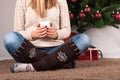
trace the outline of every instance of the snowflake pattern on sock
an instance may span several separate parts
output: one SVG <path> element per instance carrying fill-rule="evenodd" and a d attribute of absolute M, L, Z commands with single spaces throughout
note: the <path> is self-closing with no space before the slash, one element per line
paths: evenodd
<path fill-rule="evenodd" d="M 34 48 L 32 48 L 29 53 L 30 54 L 29 57 L 31 58 L 36 57 L 36 49 Z"/>
<path fill-rule="evenodd" d="M 65 53 L 65 52 L 60 51 L 59 53 L 58 51 L 58 57 L 56 58 L 58 58 L 60 62 L 66 62 L 67 61 L 67 57 Z"/>

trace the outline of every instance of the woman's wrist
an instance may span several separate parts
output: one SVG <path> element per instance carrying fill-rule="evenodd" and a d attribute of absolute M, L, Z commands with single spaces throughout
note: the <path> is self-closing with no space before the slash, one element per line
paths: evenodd
<path fill-rule="evenodd" d="M 36 39 L 35 35 L 35 31 L 32 31 L 31 33 L 31 37 L 32 39 Z"/>
<path fill-rule="evenodd" d="M 56 37 L 54 38 L 55 40 L 58 39 L 58 33 L 56 31 Z"/>

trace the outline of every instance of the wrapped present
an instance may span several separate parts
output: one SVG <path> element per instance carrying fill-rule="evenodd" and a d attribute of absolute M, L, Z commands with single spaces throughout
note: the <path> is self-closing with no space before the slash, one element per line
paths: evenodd
<path fill-rule="evenodd" d="M 87 50 L 81 55 L 77 58 L 78 61 L 85 60 L 98 60 L 99 58 L 103 58 L 102 52 L 98 49 L 96 47 L 92 48 L 94 47 L 89 47 L 91 48 L 87 48 L 89 49 Z"/>

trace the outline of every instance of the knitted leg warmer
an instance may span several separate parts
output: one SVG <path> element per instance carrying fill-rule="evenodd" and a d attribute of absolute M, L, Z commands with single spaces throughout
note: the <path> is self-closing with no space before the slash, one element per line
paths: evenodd
<path fill-rule="evenodd" d="M 29 63 L 37 61 L 42 57 L 47 55 L 47 54 L 40 52 L 33 44 L 28 41 L 29 40 L 24 39 L 24 40 L 21 46 L 13 55 L 14 56 L 18 59 L 18 62 L 25 63 Z"/>
<path fill-rule="evenodd" d="M 47 70 L 57 69 L 58 68 L 62 66 L 60 65 L 63 65 L 74 60 L 80 55 L 80 51 L 74 43 L 75 42 L 69 41 L 66 43 L 53 53 L 50 55 L 48 55 L 35 62 L 32 63 L 32 64 L 36 71 Z"/>

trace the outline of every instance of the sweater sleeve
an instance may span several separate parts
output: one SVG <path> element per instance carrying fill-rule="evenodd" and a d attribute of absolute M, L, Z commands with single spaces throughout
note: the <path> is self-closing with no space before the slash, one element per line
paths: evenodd
<path fill-rule="evenodd" d="M 57 30 L 58 34 L 58 39 L 64 39 L 70 36 L 71 30 L 70 21 L 68 8 L 67 1 L 65 0 L 58 0 L 58 2 L 60 10 L 60 28 L 62 29 Z"/>
<path fill-rule="evenodd" d="M 31 31 L 26 31 L 25 28 L 25 9 L 26 5 L 25 7 L 26 3 L 26 0 L 17 0 L 16 3 L 15 9 L 14 20 L 14 31 L 18 32 L 23 35 L 23 37 L 29 40 L 32 40 L 31 35 Z"/>

